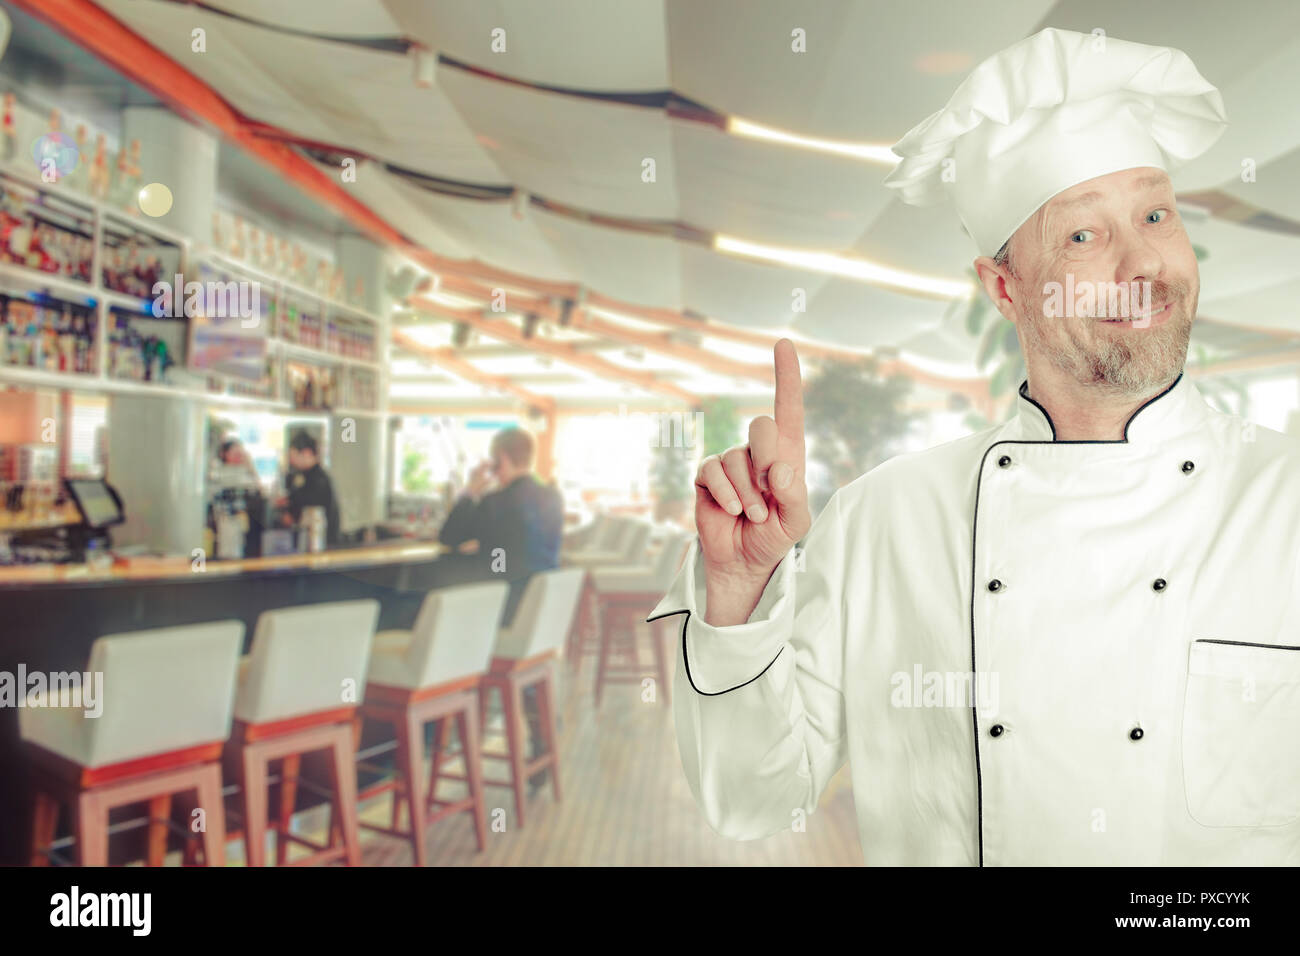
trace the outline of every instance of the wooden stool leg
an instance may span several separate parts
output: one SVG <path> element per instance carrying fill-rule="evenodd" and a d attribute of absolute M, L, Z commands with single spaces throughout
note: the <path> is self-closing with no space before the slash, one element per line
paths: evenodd
<path fill-rule="evenodd" d="M 276 845 L 276 858 L 278 867 L 287 865 L 290 842 L 285 835 L 290 832 L 297 791 L 301 757 L 297 753 L 283 757 L 281 764 L 281 773 L 280 796 Z"/>
<path fill-rule="evenodd" d="M 634 670 L 640 667 L 640 658 L 638 640 L 638 635 L 635 618 L 627 607 L 620 607 L 618 614 L 620 628 L 625 638 L 623 645 L 626 654 L 625 663 L 629 670 Z"/>
<path fill-rule="evenodd" d="M 49 866 L 49 860 L 46 854 L 55 837 L 60 808 L 59 802 L 39 785 L 35 784 L 32 793 L 33 806 L 31 824 L 32 829 L 29 861 L 31 866 Z"/>
<path fill-rule="evenodd" d="M 524 800 L 527 735 L 524 720 L 522 690 L 516 678 L 512 674 L 508 679 L 508 688 L 503 690 L 509 759 L 518 826 L 522 829 L 525 821 Z"/>
<path fill-rule="evenodd" d="M 221 768 L 217 761 L 203 767 L 200 773 L 200 779 L 196 788 L 199 805 L 205 808 L 204 820 L 205 824 L 202 840 L 204 863 L 208 866 L 224 866 L 225 831 Z"/>
<path fill-rule="evenodd" d="M 611 616 L 608 605 L 602 604 L 598 615 L 599 627 L 599 658 L 595 681 L 595 706 L 599 707 L 602 699 L 606 673 L 608 668 L 611 645 L 614 638 Z"/>
<path fill-rule="evenodd" d="M 108 809 L 98 794 L 93 791 L 83 791 L 77 798 L 75 827 L 78 850 L 78 864 L 82 866 L 106 866 L 108 862 Z"/>
<path fill-rule="evenodd" d="M 338 821 L 346 851 L 346 861 L 349 866 L 359 866 L 361 862 L 359 833 L 355 751 L 352 744 L 352 732 L 350 727 L 340 725 L 332 746 L 333 781 L 335 797 L 333 818 Z"/>
<path fill-rule="evenodd" d="M 147 861 L 148 866 L 160 866 L 164 865 L 168 838 L 168 823 L 170 819 L 172 807 L 172 798 L 170 794 L 163 794 L 152 798 L 149 803 L 149 811 L 150 821 L 148 830 Z"/>
<path fill-rule="evenodd" d="M 671 682 L 669 678 L 665 648 L 664 633 L 666 629 L 661 627 L 662 620 L 657 620 L 648 624 L 653 649 L 658 683 L 656 690 L 657 695 L 662 698 L 665 704 L 670 704 Z"/>
<path fill-rule="evenodd" d="M 550 757 L 550 771 L 554 797 L 557 803 L 561 801 L 561 788 L 559 778 L 558 739 L 558 728 L 554 703 L 552 673 L 549 668 L 546 677 L 537 684 L 536 695 L 539 714 L 539 723 L 544 739 L 545 751 Z"/>
<path fill-rule="evenodd" d="M 267 761 L 259 755 L 254 746 L 246 746 L 242 754 L 244 823 L 247 866 L 260 867 L 265 865 L 265 845 L 268 814 L 267 773 Z"/>
<path fill-rule="evenodd" d="M 422 728 L 418 720 L 408 713 L 397 725 L 397 739 L 398 745 L 397 760 L 398 771 L 404 778 L 412 844 L 416 866 L 426 866 L 426 859 L 424 823 L 426 818 L 422 787 L 422 758 L 423 742 Z"/>
<path fill-rule="evenodd" d="M 428 790 L 426 798 L 426 805 L 432 804 L 436 797 L 438 779 L 444 759 L 444 752 L 450 744 L 453 717 L 449 716 L 437 719 L 433 739 L 433 750 L 431 756 L 431 767 Z M 462 749 L 464 747 L 464 732 L 462 727 L 460 733 Z"/>
<path fill-rule="evenodd" d="M 456 716 L 466 770 L 470 795 L 473 801 L 472 812 L 479 852 L 486 850 L 487 828 L 479 734 L 476 710 L 471 704 Z"/>

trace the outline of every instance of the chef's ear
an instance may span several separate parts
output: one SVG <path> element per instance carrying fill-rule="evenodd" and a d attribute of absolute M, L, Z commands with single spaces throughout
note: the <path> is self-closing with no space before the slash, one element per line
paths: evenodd
<path fill-rule="evenodd" d="M 999 265 L 992 257 L 980 256 L 974 260 L 973 265 L 985 292 L 1001 314 L 1009 320 L 1015 322 L 1019 317 L 1015 303 L 1011 297 L 1012 288 L 1011 284 L 1016 279 L 1008 265 Z"/>

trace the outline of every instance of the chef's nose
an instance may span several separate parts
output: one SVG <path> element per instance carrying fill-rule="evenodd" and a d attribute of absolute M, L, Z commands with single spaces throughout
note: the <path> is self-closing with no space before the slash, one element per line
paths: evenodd
<path fill-rule="evenodd" d="M 1154 242 L 1135 228 L 1119 231 L 1116 240 L 1121 250 L 1117 264 L 1117 281 L 1132 284 L 1144 282 L 1153 282 L 1164 279 L 1166 268 L 1164 258 Z"/>

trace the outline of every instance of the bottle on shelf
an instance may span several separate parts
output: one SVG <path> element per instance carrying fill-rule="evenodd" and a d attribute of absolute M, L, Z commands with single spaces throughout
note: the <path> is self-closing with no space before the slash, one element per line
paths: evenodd
<path fill-rule="evenodd" d="M 124 202 L 129 210 L 134 214 L 139 212 L 139 207 L 137 199 L 142 174 L 141 159 L 141 142 L 137 137 L 131 140 L 128 158 L 126 182 L 124 192 Z"/>
<path fill-rule="evenodd" d="M 107 153 L 107 144 L 105 134 L 99 132 L 97 136 L 95 153 L 90 172 L 90 193 L 94 198 L 103 200 L 107 194 L 109 177 Z"/>
<path fill-rule="evenodd" d="M 4 95 L 3 110 L 2 142 L 0 142 L 0 156 L 5 163 L 14 161 L 17 152 L 15 115 L 16 103 L 15 95 L 11 92 Z"/>
<path fill-rule="evenodd" d="M 76 164 L 73 169 L 65 178 L 65 183 L 71 188 L 81 192 L 85 192 L 88 178 L 88 170 L 90 163 L 90 158 L 88 147 L 86 126 L 78 123 L 75 139 L 75 145 L 77 156 Z"/>

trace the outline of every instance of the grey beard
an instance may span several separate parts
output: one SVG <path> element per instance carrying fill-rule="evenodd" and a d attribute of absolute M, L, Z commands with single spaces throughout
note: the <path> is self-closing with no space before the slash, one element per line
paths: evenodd
<path fill-rule="evenodd" d="M 1141 337 L 1135 349 L 1129 342 L 1116 338 L 1103 338 L 1089 344 L 1070 331 L 1066 342 L 1047 342 L 1040 332 L 1037 321 L 1060 321 L 1038 317 L 1036 321 L 1026 316 L 1027 331 L 1034 346 L 1051 364 L 1084 385 L 1102 386 L 1121 394 L 1144 395 L 1174 379 L 1185 364 L 1190 335 L 1190 322 L 1179 327 L 1129 333 Z"/>

